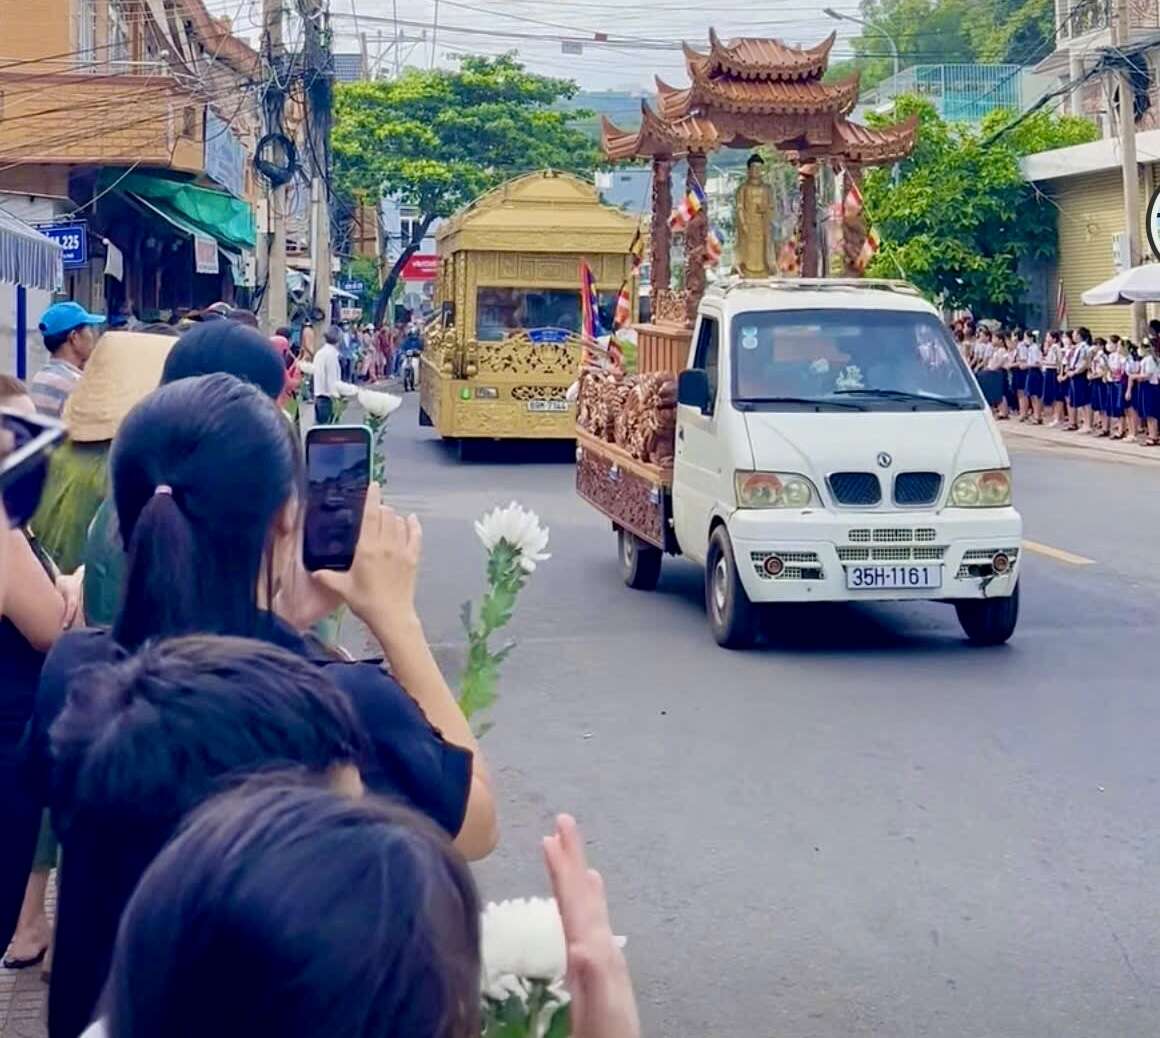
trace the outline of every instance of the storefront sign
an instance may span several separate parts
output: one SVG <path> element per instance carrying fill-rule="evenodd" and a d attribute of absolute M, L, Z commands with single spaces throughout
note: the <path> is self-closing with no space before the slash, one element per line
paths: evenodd
<path fill-rule="evenodd" d="M 62 251 L 63 266 L 65 270 L 75 270 L 87 266 L 88 260 L 87 226 L 84 222 L 63 224 L 38 225 L 37 230 L 58 244 Z"/>
<path fill-rule="evenodd" d="M 341 282 L 339 287 L 353 295 L 359 296 L 365 291 L 365 283 L 361 280 L 353 279 L 349 279 Z"/>
<path fill-rule="evenodd" d="M 244 148 L 227 122 L 207 107 L 205 119 L 205 136 L 204 161 L 205 173 L 240 199 L 245 196 L 245 174 L 246 154 Z"/>
<path fill-rule="evenodd" d="M 195 270 L 199 274 L 206 274 L 215 275 L 220 272 L 219 261 L 218 244 L 215 239 L 198 235 L 194 239 Z"/>
<path fill-rule="evenodd" d="M 409 258 L 403 268 L 401 277 L 403 281 L 433 281 L 437 279 L 439 264 L 438 255 L 416 253 Z"/>

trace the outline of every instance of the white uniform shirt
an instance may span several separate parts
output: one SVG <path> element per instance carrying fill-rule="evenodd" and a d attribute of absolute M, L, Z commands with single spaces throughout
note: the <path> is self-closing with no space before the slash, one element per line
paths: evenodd
<path fill-rule="evenodd" d="M 338 385 L 341 380 L 341 370 L 337 348 L 333 345 L 327 342 L 318 351 L 314 359 L 313 387 L 315 396 L 334 398 L 338 396 Z"/>
<path fill-rule="evenodd" d="M 1146 355 L 1141 362 L 1141 374 L 1147 376 L 1149 382 L 1153 385 L 1160 383 L 1160 362 L 1155 355 Z"/>
<path fill-rule="evenodd" d="M 1009 359 L 1009 354 L 1008 350 L 1000 346 L 992 346 L 986 362 L 986 370 L 991 371 L 1001 370 L 1006 367 Z"/>
<path fill-rule="evenodd" d="M 1041 347 L 1038 342 L 1033 340 L 1027 344 L 1026 351 L 1025 362 L 1031 367 L 1037 367 L 1041 364 L 1043 359 Z"/>
<path fill-rule="evenodd" d="M 1128 356 L 1115 352 L 1108 355 L 1106 359 L 1106 373 L 1108 381 L 1115 382 L 1120 381 L 1122 376 L 1125 372 L 1128 361 Z"/>

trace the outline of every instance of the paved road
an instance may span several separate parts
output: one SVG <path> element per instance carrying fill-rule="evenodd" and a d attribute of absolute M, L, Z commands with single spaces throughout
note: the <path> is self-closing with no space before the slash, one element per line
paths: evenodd
<path fill-rule="evenodd" d="M 1154 1036 L 1160 1029 L 1160 836 L 1160 710 L 1154 679 L 1160 557 L 1152 545 L 1160 522 L 1160 468 L 1084 460 L 1053 452 L 1016 454 L 1017 494 L 1033 540 L 1095 561 L 1083 567 L 1032 553 L 1026 560 L 1023 621 L 1010 647 L 987 651 L 967 648 L 949 607 L 818 608 L 760 652 L 733 655 L 716 649 L 706 628 L 697 569 L 672 561 L 656 595 L 631 592 L 618 583 L 613 540 L 603 521 L 573 497 L 567 453 L 524 450 L 464 466 L 414 424 L 413 399 L 392 427 L 392 495 L 425 520 L 427 550 L 421 602 L 430 634 L 450 663 L 459 656 L 458 606 L 482 587 L 482 553 L 469 524 L 485 506 L 514 498 L 537 509 L 552 526 L 554 556 L 526 591 L 514 629 L 519 639 L 486 746 L 503 791 L 503 846 L 477 873 L 489 898 L 546 892 L 537 841 L 559 809 L 579 815 L 611 893 L 618 930 L 626 934 L 648 1033 L 666 1038 L 720 1035 L 832 1038 L 858 1036 Z"/>

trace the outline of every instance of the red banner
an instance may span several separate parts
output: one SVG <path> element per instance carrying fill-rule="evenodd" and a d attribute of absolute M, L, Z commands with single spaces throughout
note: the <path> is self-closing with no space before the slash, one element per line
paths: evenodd
<path fill-rule="evenodd" d="M 415 253 L 409 258 L 403 268 L 401 275 L 402 281 L 433 281 L 437 278 L 439 263 L 438 256 L 434 254 Z"/>

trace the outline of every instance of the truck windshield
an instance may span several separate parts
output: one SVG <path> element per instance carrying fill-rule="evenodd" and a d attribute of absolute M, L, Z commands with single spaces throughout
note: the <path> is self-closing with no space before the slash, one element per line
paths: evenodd
<path fill-rule="evenodd" d="M 733 401 L 770 410 L 800 410 L 804 406 L 856 401 L 871 410 L 981 409 L 981 397 L 944 325 L 932 315 L 915 312 L 837 308 L 747 312 L 734 317 L 731 328 Z"/>

